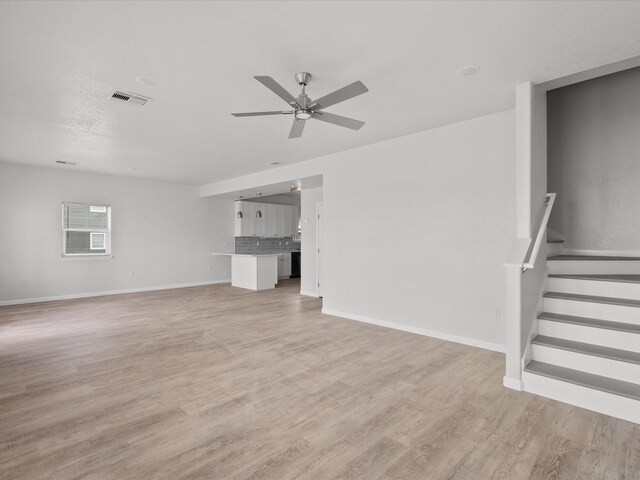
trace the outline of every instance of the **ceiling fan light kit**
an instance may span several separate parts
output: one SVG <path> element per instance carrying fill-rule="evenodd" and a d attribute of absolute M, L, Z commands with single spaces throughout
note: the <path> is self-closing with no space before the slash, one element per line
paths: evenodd
<path fill-rule="evenodd" d="M 295 111 L 295 118 L 298 120 L 306 120 L 312 117 L 312 113 L 310 110 L 306 109 L 299 109 Z"/>
<path fill-rule="evenodd" d="M 361 81 L 357 81 L 312 102 L 306 94 L 306 87 L 313 77 L 309 72 L 300 72 L 295 75 L 296 82 L 302 87 L 302 92 L 297 98 L 292 95 L 272 78 L 268 76 L 257 76 L 253 77 L 290 105 L 294 110 L 236 113 L 231 114 L 236 117 L 278 115 L 294 115 L 294 121 L 288 139 L 301 137 L 306 120 L 314 119 L 355 130 L 359 129 L 366 123 L 361 121 L 322 111 L 323 109 L 367 92 L 368 90 Z"/>

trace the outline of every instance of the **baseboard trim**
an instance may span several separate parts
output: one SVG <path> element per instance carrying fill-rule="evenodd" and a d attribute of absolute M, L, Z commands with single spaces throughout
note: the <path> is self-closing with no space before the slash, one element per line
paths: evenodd
<path fill-rule="evenodd" d="M 566 255 L 574 255 L 597 256 L 607 256 L 630 257 L 640 257 L 640 250 L 599 250 L 579 249 L 567 248 L 563 247 L 561 254 Z"/>
<path fill-rule="evenodd" d="M 4 306 L 46 302 L 52 301 L 76 299 L 96 297 L 121 294 L 134 293 L 192 287 L 199 286 L 219 284 L 230 283 L 230 279 L 209 281 L 178 284 L 159 286 L 145 287 L 94 292 L 90 292 L 75 294 L 52 296 L 13 300 L 4 301 L 0 301 L 0 306 Z"/>
<path fill-rule="evenodd" d="M 497 344 L 460 336 L 445 333 L 398 323 L 375 319 L 369 317 L 323 308 L 321 313 L 353 320 L 393 329 L 449 341 L 475 347 L 498 352 L 505 353 L 505 345 Z"/>
<path fill-rule="evenodd" d="M 300 291 L 300 295 L 308 296 L 310 297 L 319 298 L 319 297 L 316 292 L 312 292 L 301 290 Z"/>
<path fill-rule="evenodd" d="M 504 387 L 519 391 L 524 391 L 524 385 L 522 381 L 517 379 L 509 378 L 511 377 L 504 376 L 503 379 L 503 385 Z"/>

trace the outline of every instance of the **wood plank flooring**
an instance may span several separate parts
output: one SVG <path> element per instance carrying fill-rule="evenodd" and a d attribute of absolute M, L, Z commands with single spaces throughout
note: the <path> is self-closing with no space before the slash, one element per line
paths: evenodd
<path fill-rule="evenodd" d="M 299 282 L 288 280 L 272 291 L 254 292 L 219 285 L 0 308 L 0 479 L 77 479 L 222 479 L 226 480 L 349 479 L 379 480 L 478 479 L 640 479 L 640 426 L 533 395 L 506 390 L 501 384 L 505 360 L 501 354 L 320 314 L 320 300 L 298 296 Z"/>

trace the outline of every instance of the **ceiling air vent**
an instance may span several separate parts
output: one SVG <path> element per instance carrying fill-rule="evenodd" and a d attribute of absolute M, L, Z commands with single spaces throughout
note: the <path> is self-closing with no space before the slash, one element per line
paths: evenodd
<path fill-rule="evenodd" d="M 120 91 L 116 91 L 112 94 L 111 98 L 120 101 L 134 104 L 142 106 L 146 104 L 151 98 L 147 97 L 137 94 L 133 94 Z"/>

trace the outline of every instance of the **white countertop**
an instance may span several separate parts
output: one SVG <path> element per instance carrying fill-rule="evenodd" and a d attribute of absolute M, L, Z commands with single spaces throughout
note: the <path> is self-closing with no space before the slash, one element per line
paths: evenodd
<path fill-rule="evenodd" d="M 239 254 L 231 252 L 211 252 L 212 255 L 227 256 L 251 257 L 277 256 L 281 254 L 279 253 L 274 253 L 252 254 Z"/>

